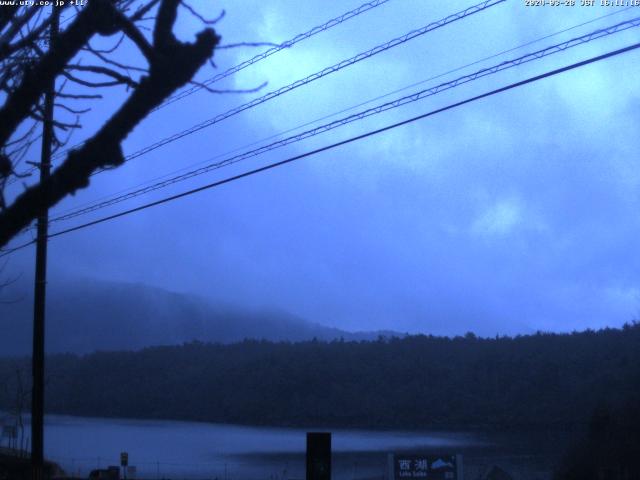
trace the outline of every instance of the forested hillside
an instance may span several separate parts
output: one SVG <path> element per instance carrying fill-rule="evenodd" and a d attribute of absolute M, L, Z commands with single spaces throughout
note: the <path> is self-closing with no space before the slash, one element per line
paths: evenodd
<path fill-rule="evenodd" d="M 56 355 L 47 358 L 47 407 L 50 412 L 80 415 L 180 419 L 253 424 L 424 428 L 429 427 L 521 427 L 564 426 L 586 422 L 597 405 L 626 403 L 640 391 L 640 323 L 620 329 L 484 339 L 471 335 L 453 338 L 422 336 L 386 339 L 370 342 L 321 342 L 281 343 L 250 341 L 228 345 L 192 343 L 181 346 L 149 348 L 135 352 L 102 352 L 84 356 Z M 25 367 L 25 360 L 7 359 L 0 361 L 0 375 L 5 387 L 0 393 L 0 407 L 9 408 L 14 400 L 15 367 Z"/>

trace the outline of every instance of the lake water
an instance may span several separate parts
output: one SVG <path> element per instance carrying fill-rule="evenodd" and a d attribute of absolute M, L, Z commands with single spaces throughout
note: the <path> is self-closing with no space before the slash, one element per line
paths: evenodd
<path fill-rule="evenodd" d="M 69 473 L 86 478 L 91 469 L 119 464 L 120 451 L 128 452 L 130 465 L 136 465 L 138 478 L 205 479 L 230 480 L 295 480 L 304 478 L 306 429 L 253 427 L 190 422 L 93 418 L 47 415 L 45 421 L 45 456 L 57 462 Z M 466 478 L 477 478 L 479 472 L 491 465 L 497 464 L 517 473 L 520 480 L 549 479 L 554 459 L 547 453 L 530 451 L 531 438 L 521 442 L 512 436 L 504 437 L 462 432 L 417 432 L 332 429 L 332 477 L 339 480 L 384 478 L 387 453 L 413 451 L 463 454 Z M 326 431 L 321 428 L 311 430 Z"/>

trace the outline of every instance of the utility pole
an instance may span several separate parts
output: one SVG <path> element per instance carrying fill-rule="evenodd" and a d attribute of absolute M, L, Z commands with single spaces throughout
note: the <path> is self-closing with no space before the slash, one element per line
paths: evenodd
<path fill-rule="evenodd" d="M 36 262 L 35 277 L 32 372 L 33 378 L 31 416 L 31 453 L 32 475 L 33 480 L 43 480 L 44 466 L 44 408 L 45 310 L 46 288 L 47 248 L 48 224 L 48 210 L 43 197 L 41 209 L 37 222 Z M 53 119 L 55 88 L 55 78 L 45 91 L 43 118 L 42 141 L 40 168 L 40 183 L 44 185 L 50 175 L 52 142 L 53 138 Z M 52 6 L 52 18 L 49 34 L 49 47 L 55 42 L 59 27 L 59 13 L 56 7 Z"/>

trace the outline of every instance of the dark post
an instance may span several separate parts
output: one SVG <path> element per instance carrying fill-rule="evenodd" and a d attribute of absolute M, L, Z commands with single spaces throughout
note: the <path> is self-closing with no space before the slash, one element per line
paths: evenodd
<path fill-rule="evenodd" d="M 331 480 L 331 433 L 327 432 L 307 432 L 307 439 L 306 464 L 306 480 Z"/>
<path fill-rule="evenodd" d="M 43 480 L 44 457 L 43 453 L 44 447 L 44 363 L 45 309 L 47 253 L 48 219 L 48 211 L 43 199 L 41 212 L 37 220 L 36 262 L 35 277 L 34 308 L 32 371 L 33 378 L 31 416 L 31 434 L 32 444 L 31 453 L 33 480 Z M 40 182 L 45 182 L 49 176 L 53 133 L 53 117 L 55 90 L 55 79 L 46 91 L 44 101 L 43 130 L 40 169 Z M 52 6 L 52 19 L 49 39 L 50 43 L 54 42 L 58 31 L 59 23 L 59 14 L 56 8 Z"/>

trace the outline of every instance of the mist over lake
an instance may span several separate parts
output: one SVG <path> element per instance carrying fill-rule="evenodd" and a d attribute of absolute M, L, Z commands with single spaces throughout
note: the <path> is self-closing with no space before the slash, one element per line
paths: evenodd
<path fill-rule="evenodd" d="M 244 426 L 190 422 L 95 418 L 53 415 L 47 415 L 45 426 L 47 441 L 46 457 L 59 463 L 69 472 L 88 474 L 89 469 L 119 464 L 119 456 L 122 451 L 128 451 L 131 465 L 136 465 L 140 474 L 156 475 L 159 467 L 161 474 L 192 478 L 224 478 L 225 465 L 228 478 L 268 478 L 272 475 L 282 475 L 285 469 L 288 477 L 301 479 L 304 475 L 305 429 L 250 427 Z M 338 430 L 333 433 L 333 448 L 336 455 L 350 454 L 355 460 L 364 459 L 373 452 L 379 453 L 377 460 L 370 464 L 360 462 L 360 472 L 383 473 L 387 451 L 421 448 L 455 450 L 464 447 L 484 445 L 485 441 L 473 434 L 461 432 L 416 432 L 361 430 Z M 348 478 L 350 473 L 339 469 L 336 473 L 339 477 Z"/>
<path fill-rule="evenodd" d="M 321 427 L 314 429 L 272 428 L 189 422 L 99 418 L 47 415 L 45 425 L 46 457 L 60 464 L 68 473 L 86 477 L 91 469 L 119 464 L 120 453 L 126 451 L 129 455 L 129 465 L 136 465 L 139 478 L 169 478 L 235 480 L 254 479 L 304 479 L 305 459 L 305 436 L 307 431 L 327 431 Z M 524 439 L 524 435 L 503 436 L 480 432 L 436 431 L 369 430 L 333 429 L 332 444 L 333 449 L 332 476 L 338 480 L 372 478 L 382 478 L 385 473 L 388 452 L 463 453 L 465 460 L 465 468 L 470 475 L 495 462 L 519 470 L 523 478 L 550 478 L 549 471 L 553 458 L 538 445 L 536 452 L 532 450 L 531 441 Z M 532 459 L 535 452 L 537 460 Z"/>

